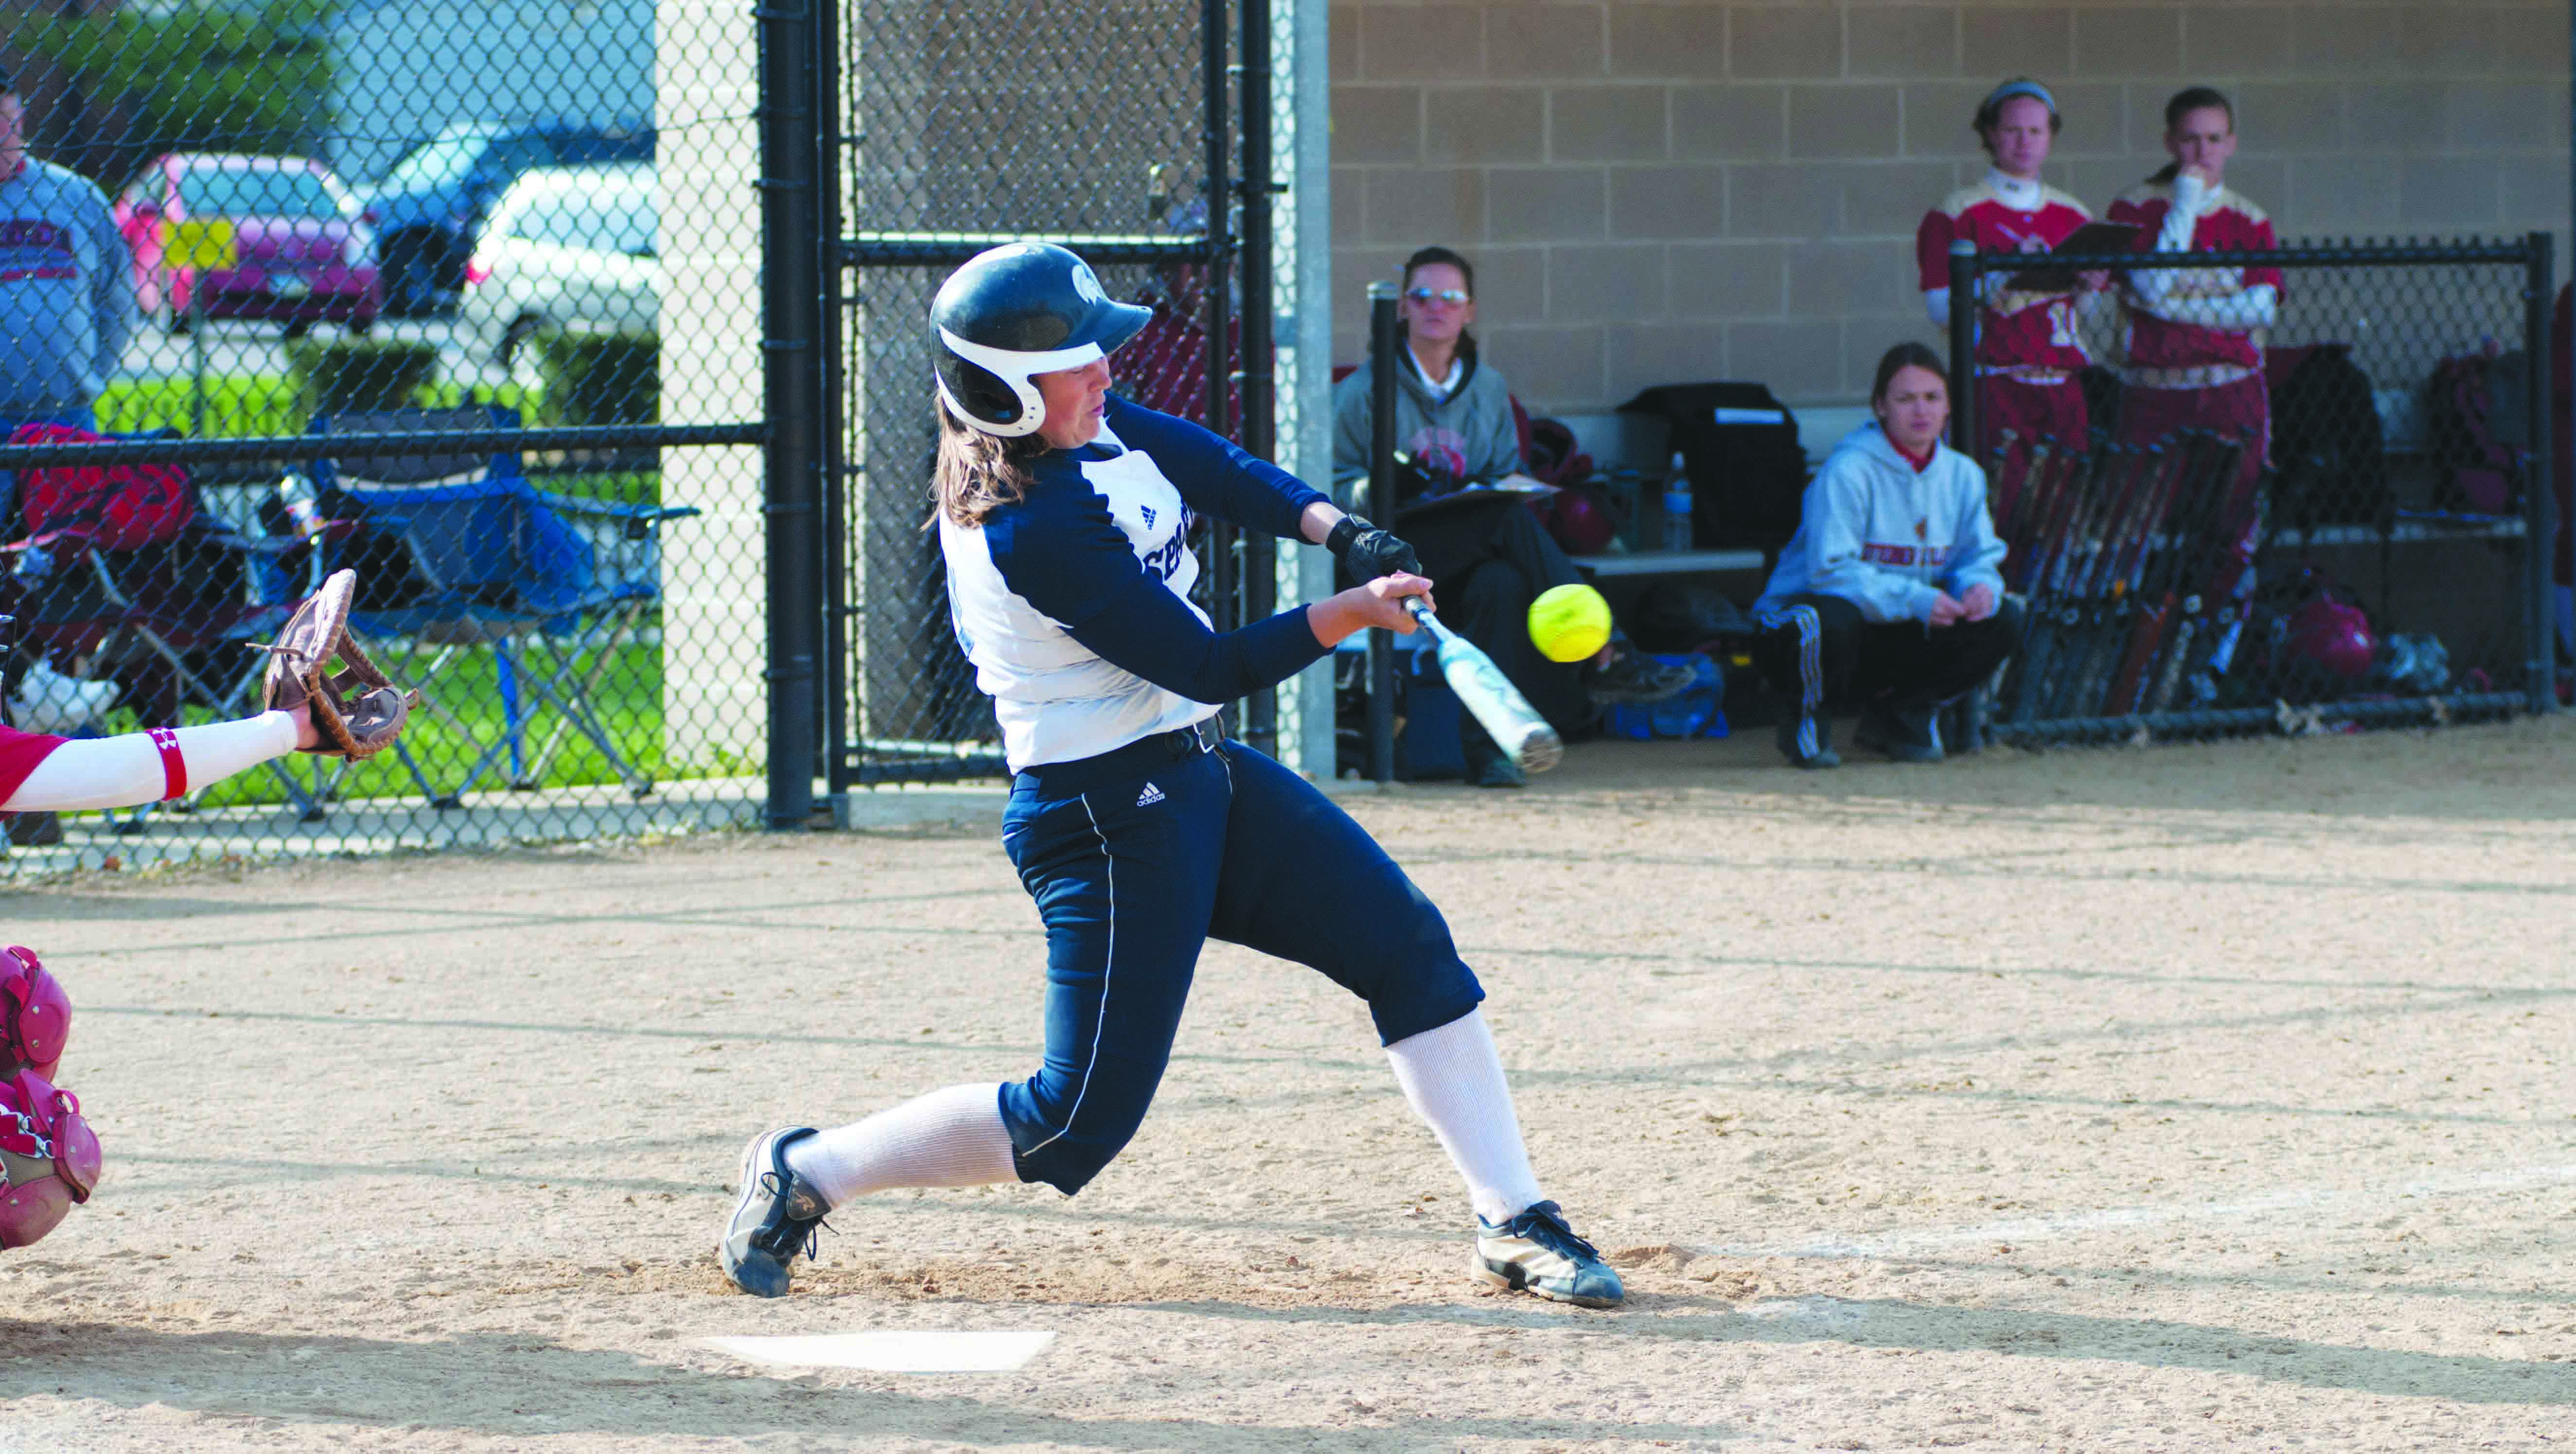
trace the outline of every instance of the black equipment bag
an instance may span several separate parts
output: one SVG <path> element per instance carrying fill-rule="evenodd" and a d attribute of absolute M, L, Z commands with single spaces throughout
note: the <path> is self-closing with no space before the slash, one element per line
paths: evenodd
<path fill-rule="evenodd" d="M 1681 452 L 1693 494 L 1693 539 L 1698 548 L 1775 547 L 1785 544 L 1798 526 L 1807 470 L 1794 416 L 1763 384 L 1751 382 L 1706 382 L 1651 387 L 1621 406 L 1619 411 L 1660 415 L 1671 423 L 1671 448 Z"/>
<path fill-rule="evenodd" d="M 2370 377 L 2351 360 L 2349 344 L 2331 343 L 2268 351 L 2266 371 L 2272 422 L 2271 454 L 2276 470 L 2272 497 L 2278 525 L 2297 530 L 2326 525 L 2388 525 L 2395 513 L 2381 422 Z"/>

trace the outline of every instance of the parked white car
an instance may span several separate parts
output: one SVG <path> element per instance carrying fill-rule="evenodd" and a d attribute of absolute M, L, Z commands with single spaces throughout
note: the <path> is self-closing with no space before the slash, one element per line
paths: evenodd
<path fill-rule="evenodd" d="M 457 325 L 467 350 L 525 377 L 531 370 L 522 344 L 533 332 L 550 327 L 604 331 L 656 330 L 661 277 L 653 164 L 640 163 L 540 168 L 524 172 L 505 192 L 469 261 Z"/>

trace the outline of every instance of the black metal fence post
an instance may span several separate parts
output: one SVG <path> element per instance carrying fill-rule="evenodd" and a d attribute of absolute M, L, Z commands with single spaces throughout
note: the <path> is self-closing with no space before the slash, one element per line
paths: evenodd
<path fill-rule="evenodd" d="M 1950 442 L 1954 449 L 1973 455 L 1978 454 L 1974 355 L 1976 332 L 1975 292 L 1979 275 L 1976 245 L 1971 240 L 1953 240 L 1948 261 L 1949 293 L 1948 349 L 1952 383 Z"/>
<path fill-rule="evenodd" d="M 2526 601 L 2525 616 L 2526 682 L 2531 712 L 2545 713 L 2555 709 L 2553 620 L 2551 606 L 2555 544 L 2553 514 L 2554 478 L 2550 341 L 2555 299 L 2552 235 L 2544 230 L 2529 233 L 2523 345 L 2527 359 L 2525 407 L 2530 448 L 2524 493 Z"/>
<path fill-rule="evenodd" d="M 759 23 L 760 196 L 763 228 L 762 314 L 765 412 L 773 427 L 766 449 L 765 496 L 768 722 L 766 826 L 774 832 L 806 828 L 813 812 L 818 720 L 816 685 L 822 623 L 818 550 L 821 441 L 817 436 L 825 417 L 817 358 L 823 334 L 816 198 L 817 111 L 813 72 L 820 9 L 809 0 L 801 6 L 765 5 L 753 12 Z"/>
<path fill-rule="evenodd" d="M 1397 288 L 1381 280 L 1368 285 L 1370 309 L 1370 366 L 1372 373 L 1372 434 L 1366 515 L 1382 524 L 1394 520 L 1395 412 L 1397 401 Z M 1369 664 L 1368 724 L 1371 779 L 1381 784 L 1393 781 L 1393 697 L 1395 678 L 1392 639 L 1386 631 L 1371 629 L 1368 642 Z"/>
<path fill-rule="evenodd" d="M 1266 0 L 1240 0 L 1238 52 L 1240 135 L 1239 191 L 1242 299 L 1237 367 L 1242 412 L 1239 441 L 1256 459 L 1276 458 L 1275 386 L 1273 352 L 1273 260 L 1270 12 Z M 1272 536 L 1255 531 L 1243 540 L 1242 610 L 1245 621 L 1263 620 L 1276 609 L 1277 545 Z M 1248 700 L 1242 735 L 1250 745 L 1277 757 L 1277 689 L 1264 687 Z"/>
<path fill-rule="evenodd" d="M 841 86 L 842 20 L 828 11 L 817 23 L 811 95 L 816 119 L 810 130 L 815 156 L 815 234 L 812 240 L 818 288 L 815 373 L 821 406 L 815 426 L 824 443 L 815 465 L 821 511 L 815 547 L 822 615 L 817 641 L 821 653 L 819 747 L 824 789 L 835 827 L 846 827 L 854 775 L 849 751 L 852 666 L 850 580 L 842 565 L 850 558 L 849 398 L 844 335 L 849 277 L 841 262 L 844 92 Z"/>
<path fill-rule="evenodd" d="M 1231 124 L 1228 103 L 1226 0 L 1202 0 L 1201 9 L 1204 162 L 1207 254 L 1203 305 L 1208 354 L 1204 374 L 1206 427 L 1222 436 L 1233 437 L 1231 348 L 1231 190 L 1229 185 Z M 1226 520 L 1214 519 L 1208 535 L 1210 607 L 1216 629 L 1224 632 L 1243 625 L 1239 547 L 1243 532 Z"/>

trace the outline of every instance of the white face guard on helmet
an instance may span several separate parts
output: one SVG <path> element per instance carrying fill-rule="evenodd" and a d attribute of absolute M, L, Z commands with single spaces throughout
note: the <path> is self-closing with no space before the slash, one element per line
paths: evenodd
<path fill-rule="evenodd" d="M 1046 412 L 1043 399 L 1031 380 L 1034 375 L 1077 368 L 1107 356 L 1097 342 L 1048 352 L 1022 353 L 973 343 L 942 327 L 938 331 L 941 342 L 960 357 L 984 370 L 1016 395 L 1021 406 L 1018 419 L 997 423 L 970 412 L 951 391 L 947 369 L 938 372 L 937 385 L 942 404 L 962 423 L 978 431 L 1000 437 L 1021 437 L 1035 432 L 1044 424 Z"/>

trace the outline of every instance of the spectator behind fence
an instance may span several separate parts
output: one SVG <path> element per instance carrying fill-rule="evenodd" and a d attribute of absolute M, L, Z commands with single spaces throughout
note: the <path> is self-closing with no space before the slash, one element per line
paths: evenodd
<path fill-rule="evenodd" d="M 2033 79 L 2015 78 L 1991 90 L 1975 112 L 1971 126 L 1992 162 L 1989 172 L 1974 185 L 1954 192 L 1924 216 L 1916 234 L 1919 280 L 1932 322 L 1945 328 L 1950 321 L 1949 262 L 1951 243 L 1966 239 L 1985 252 L 2030 252 L 2051 250 L 2091 219 L 2081 202 L 2039 180 L 2062 120 L 2049 89 Z M 2090 426 L 2078 374 L 2090 362 L 2077 333 L 2077 293 L 2029 289 L 2015 281 L 2023 275 L 1996 273 L 1982 281 L 1974 360 L 1978 384 L 1976 457 L 1989 460 L 2007 428 L 2026 444 L 2042 437 L 2081 444 Z M 2087 291 L 2106 286 L 2100 274 L 2081 280 Z"/>
<path fill-rule="evenodd" d="M 2022 608 L 2005 597 L 1998 568 L 2006 552 L 1987 513 L 1982 467 L 1940 442 L 1950 412 L 1944 362 L 1932 349 L 1910 341 L 1889 350 L 1877 367 L 1870 403 L 1875 419 L 1842 439 L 1806 491 L 1799 530 L 1788 543 L 1755 610 L 1757 662 L 1794 699 L 1778 730 L 1778 745 L 1793 765 L 1808 769 L 1838 766 L 1826 714 L 1835 705 L 1860 704 L 1856 739 L 1900 762 L 1938 762 L 1944 755 L 1936 721 L 1941 707 L 1991 676 L 2021 637 Z"/>
<path fill-rule="evenodd" d="M 1487 653 L 1539 711 L 1569 738 L 1591 725 L 1598 704 L 1659 702 L 1691 682 L 1691 669 L 1653 661 L 1632 650 L 1618 634 L 1596 656 L 1580 664 L 1555 664 L 1535 649 L 1528 628 L 1528 607 L 1540 592 L 1584 578 L 1517 495 L 1469 492 L 1472 485 L 1537 485 L 1524 474 L 1511 396 L 1502 374 L 1483 364 L 1468 328 L 1476 316 L 1472 264 L 1448 247 L 1417 250 L 1404 266 L 1395 439 L 1403 464 L 1393 528 L 1415 546 L 1426 573 L 1438 586 L 1444 620 Z M 1338 503 L 1347 510 L 1365 506 L 1373 421 L 1373 370 L 1365 361 L 1335 391 L 1334 481 Z M 1461 713 L 1460 744 L 1470 785 L 1515 788 L 1526 778 L 1469 714 Z"/>
<path fill-rule="evenodd" d="M 28 155 L 25 105 L 8 74 L 0 71 L 0 440 L 26 422 L 60 423 L 95 430 L 94 406 L 107 379 L 117 371 L 135 326 L 131 257 L 100 189 L 75 172 Z M 0 471 L 0 522 L 15 518 L 15 479 Z"/>
<path fill-rule="evenodd" d="M 2124 444 L 2152 445 L 2187 427 L 2211 431 L 2245 445 L 2230 504 L 2229 528 L 2239 534 L 2232 565 L 2214 585 L 2222 596 L 2250 589 L 2254 486 L 2270 444 L 2270 410 L 2263 365 L 2263 336 L 2276 320 L 2281 278 L 2272 268 L 2132 270 L 2123 284 L 2125 361 L 2116 435 Z M 2137 225 L 2136 250 L 2158 252 L 2271 250 L 2276 244 L 2271 222 L 2260 208 L 2223 184 L 2224 172 L 2238 145 L 2230 100 L 2215 88 L 2193 87 L 2177 93 L 2166 103 L 2164 144 L 2173 161 L 2111 205 L 2110 219 Z M 2224 672 L 2229 651 L 2223 647 L 2212 668 Z"/>

